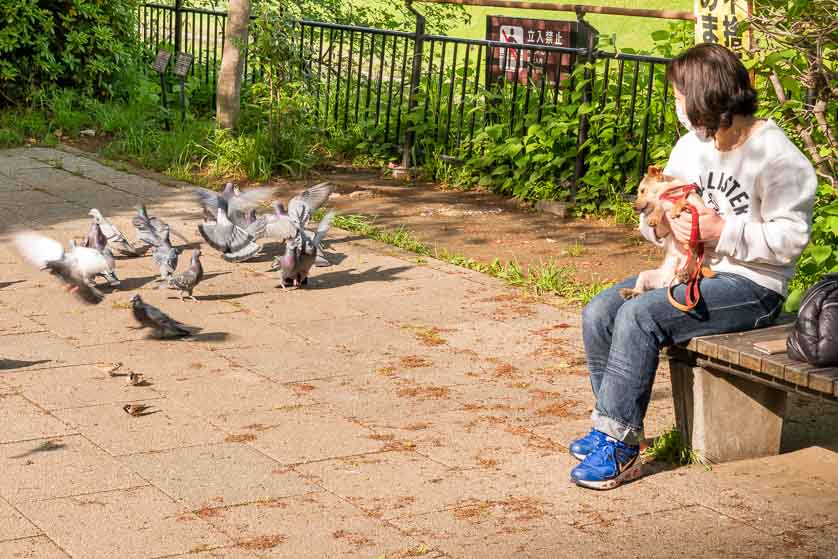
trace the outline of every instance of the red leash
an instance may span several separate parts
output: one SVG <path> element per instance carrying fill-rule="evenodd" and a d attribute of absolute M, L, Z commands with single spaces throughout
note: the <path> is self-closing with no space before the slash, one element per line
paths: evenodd
<path fill-rule="evenodd" d="M 699 212 L 695 206 L 687 202 L 688 196 L 697 190 L 698 186 L 694 183 L 669 188 L 660 196 L 660 200 L 682 205 L 691 215 L 691 228 L 688 257 L 683 266 L 677 271 L 668 288 L 667 296 L 670 303 L 677 308 L 685 312 L 691 310 L 699 303 L 700 297 L 699 284 L 702 276 L 711 277 L 715 274 L 708 268 L 703 268 L 704 254 L 704 243 L 699 241 Z M 681 304 L 674 298 L 673 291 L 676 283 L 684 282 L 686 286 L 686 304 Z"/>

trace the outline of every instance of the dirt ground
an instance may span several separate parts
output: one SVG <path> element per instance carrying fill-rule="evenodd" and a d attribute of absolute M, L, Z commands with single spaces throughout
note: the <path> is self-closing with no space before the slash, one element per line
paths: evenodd
<path fill-rule="evenodd" d="M 573 266 L 580 282 L 615 281 L 656 265 L 660 251 L 641 237 L 635 227 L 617 224 L 612 218 L 565 218 L 539 211 L 522 202 L 483 191 L 464 191 L 444 188 L 429 182 L 401 182 L 372 169 L 355 169 L 348 165 L 337 164 L 318 167 L 306 180 L 275 179 L 268 183 L 277 186 L 280 194 L 288 198 L 304 187 L 327 179 L 337 186 L 328 204 L 343 214 L 362 214 L 375 217 L 375 224 L 389 231 L 403 226 L 428 245 L 487 264 L 498 258 L 502 261 L 515 260 L 524 268 L 552 259 L 562 266 Z M 70 143 L 72 147 L 94 153 L 102 148 L 101 138 L 82 138 Z"/>

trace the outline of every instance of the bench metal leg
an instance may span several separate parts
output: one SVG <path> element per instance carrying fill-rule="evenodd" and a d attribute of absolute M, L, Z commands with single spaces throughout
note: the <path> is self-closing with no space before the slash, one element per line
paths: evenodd
<path fill-rule="evenodd" d="M 707 369 L 673 359 L 670 363 L 671 379 L 677 425 L 683 440 L 692 447 L 696 454 L 713 463 L 779 454 L 786 399 L 786 392 L 741 378 Z"/>

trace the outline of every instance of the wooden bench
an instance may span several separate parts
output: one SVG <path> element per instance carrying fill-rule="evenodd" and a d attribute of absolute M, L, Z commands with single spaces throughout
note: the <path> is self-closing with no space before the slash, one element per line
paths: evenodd
<path fill-rule="evenodd" d="M 792 318 L 786 317 L 775 326 L 744 332 L 694 338 L 687 344 L 668 348 L 664 354 L 669 360 L 677 426 L 684 441 L 702 458 L 714 463 L 779 454 L 787 393 L 791 393 L 838 403 L 838 367 L 818 368 L 789 358 L 784 349 L 770 355 L 759 347 L 782 345 L 792 327 Z"/>

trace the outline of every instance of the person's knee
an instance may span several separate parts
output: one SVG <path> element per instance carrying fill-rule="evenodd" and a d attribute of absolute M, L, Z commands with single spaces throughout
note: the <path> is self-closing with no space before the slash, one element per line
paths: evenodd
<path fill-rule="evenodd" d="M 603 291 L 592 299 L 582 310 L 582 322 L 583 328 L 595 326 L 599 326 L 604 322 L 612 322 L 616 309 L 610 299 L 609 294 Z"/>
<path fill-rule="evenodd" d="M 619 310 L 615 319 L 615 331 L 625 329 L 632 331 L 638 330 L 642 332 L 651 332 L 655 330 L 657 326 L 653 310 L 648 304 L 644 304 L 643 298 L 637 298 L 626 302 Z"/>

